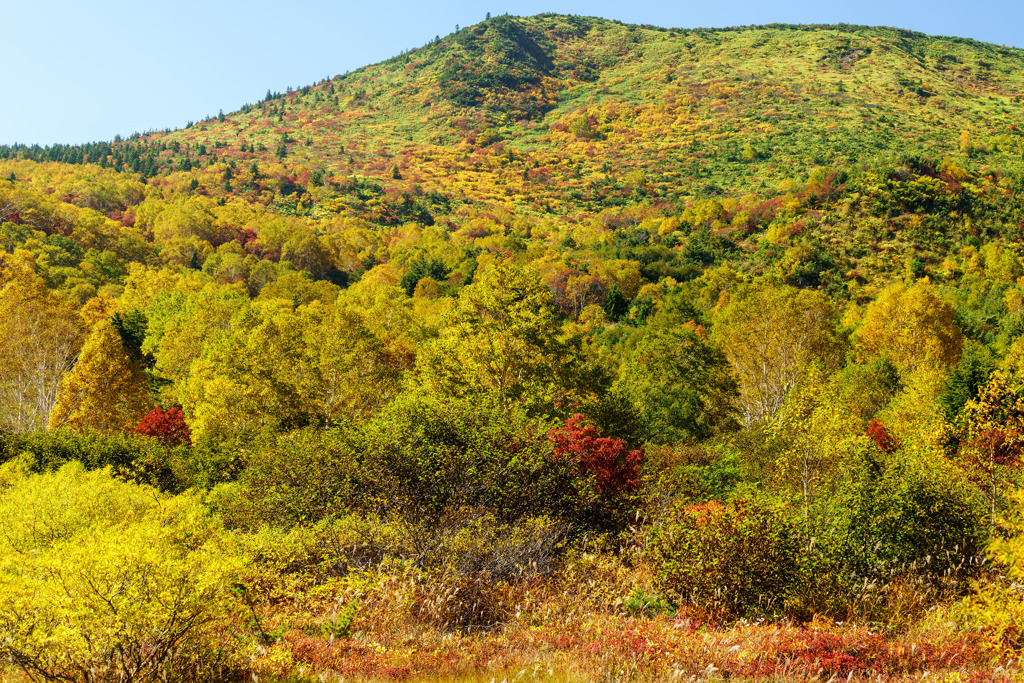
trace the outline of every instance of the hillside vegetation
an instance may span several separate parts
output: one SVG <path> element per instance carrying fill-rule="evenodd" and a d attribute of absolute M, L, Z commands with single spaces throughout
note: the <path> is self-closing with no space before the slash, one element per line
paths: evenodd
<path fill-rule="evenodd" d="M 494 17 L 389 60 L 171 130 L 72 147 L 0 147 L 0 651 L 11 680 L 643 680 L 687 677 L 1016 680 L 1021 647 L 1021 462 L 1024 434 L 1024 149 L 1021 136 L 1024 51 L 882 27 L 779 25 L 730 29 L 659 29 L 578 16 Z"/>

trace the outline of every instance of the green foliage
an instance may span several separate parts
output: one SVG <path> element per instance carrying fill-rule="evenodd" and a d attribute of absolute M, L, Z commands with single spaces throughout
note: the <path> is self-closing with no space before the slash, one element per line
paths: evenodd
<path fill-rule="evenodd" d="M 969 400 L 978 399 L 979 392 L 985 385 L 994 369 L 994 364 L 991 352 L 984 346 L 975 342 L 969 342 L 964 345 L 963 353 L 958 363 L 950 371 L 946 378 L 944 391 L 937 400 L 947 419 L 953 422 Z"/>
<path fill-rule="evenodd" d="M 791 594 L 798 576 L 802 543 L 797 531 L 781 510 L 760 497 L 691 505 L 680 503 L 652 530 L 651 553 L 656 570 L 655 583 L 660 593 L 673 601 L 691 604 L 712 614 L 728 618 L 778 615 L 785 613 L 786 601 Z"/>
<path fill-rule="evenodd" d="M 408 519 L 437 524 L 465 509 L 486 510 L 510 522 L 528 514 L 543 514 L 554 509 L 553 498 L 564 475 L 549 457 L 549 447 L 537 424 L 526 419 L 520 411 L 505 412 L 477 399 L 458 400 L 427 396 L 406 395 L 366 426 L 361 458 L 361 477 L 363 489 L 357 495 L 357 503 L 369 509 L 385 509 Z"/>
<path fill-rule="evenodd" d="M 321 632 L 324 636 L 332 639 L 339 638 L 346 638 L 350 637 L 355 619 L 358 613 L 359 605 L 358 601 L 353 601 L 342 610 L 341 613 L 332 618 L 328 618 L 321 626 Z"/>
<path fill-rule="evenodd" d="M 661 613 L 672 613 L 676 608 L 670 602 L 660 599 L 656 596 L 652 595 L 646 595 L 642 592 L 637 590 L 627 598 L 623 605 L 624 609 L 629 613 L 635 615 L 649 617 L 653 617 Z"/>
<path fill-rule="evenodd" d="M 439 282 L 445 281 L 448 277 L 450 271 L 443 263 L 428 257 L 421 256 L 420 258 L 413 262 L 406 273 L 402 278 L 401 285 L 405 291 L 407 296 L 412 296 L 420 280 L 424 278 L 430 278 Z"/>
<path fill-rule="evenodd" d="M 738 396 L 737 385 L 724 354 L 708 340 L 701 329 L 692 326 L 664 329 L 657 329 L 653 321 L 624 363 L 617 387 L 632 400 L 636 409 L 646 420 L 645 439 L 661 443 L 688 440 L 700 441 L 735 424 L 733 400 Z"/>
<path fill-rule="evenodd" d="M 458 306 L 446 322 L 439 338 L 428 343 L 417 358 L 418 381 L 424 390 L 440 396 L 471 397 L 494 402 L 501 410 L 521 408 L 534 415 L 570 415 L 580 404 L 600 396 L 607 382 L 599 366 L 587 364 L 581 339 L 577 336 L 562 339 L 550 292 L 534 273 L 503 260 L 495 260 L 478 273 L 475 283 L 460 290 Z"/>
<path fill-rule="evenodd" d="M 1010 514 L 1002 522 L 1002 535 L 992 540 L 987 549 L 987 554 L 998 569 L 999 577 L 993 581 L 976 581 L 971 594 L 950 611 L 961 620 L 965 627 L 985 633 L 985 638 L 997 651 L 1018 652 L 1024 645 L 1020 636 L 1024 625 L 1024 604 L 1019 587 L 1024 577 L 1024 521 L 1021 514 L 1024 494 L 1017 490 L 1012 496 L 1015 503 Z"/>
<path fill-rule="evenodd" d="M 74 431 L 59 430 L 48 433 L 0 436 L 0 459 L 9 460 L 19 457 L 24 458 L 35 472 L 45 472 L 55 470 L 68 463 L 79 462 L 90 470 L 109 468 L 119 476 L 134 479 L 167 490 L 178 490 L 187 487 L 190 482 L 184 478 L 184 461 L 189 457 L 187 448 L 171 449 L 153 439 L 137 435 L 118 433 L 103 433 L 93 430 Z"/>
<path fill-rule="evenodd" d="M 831 573 L 855 594 L 862 586 L 897 575 L 911 576 L 928 583 L 930 588 L 939 591 L 955 590 L 976 570 L 984 536 L 983 511 L 975 490 L 963 480 L 963 474 L 934 452 L 904 449 L 890 455 L 867 450 L 860 461 L 847 463 L 849 477 L 835 498 L 823 503 L 816 514 L 822 527 L 816 530 L 818 549 L 832 566 Z"/>
<path fill-rule="evenodd" d="M 288 528 L 301 524 L 310 524 L 340 513 L 355 503 L 361 454 L 358 434 L 350 427 L 336 427 L 328 430 L 303 429 L 275 436 L 266 435 L 246 449 L 246 465 L 237 482 L 215 490 L 214 501 L 230 526 L 254 529 L 266 524 Z"/>

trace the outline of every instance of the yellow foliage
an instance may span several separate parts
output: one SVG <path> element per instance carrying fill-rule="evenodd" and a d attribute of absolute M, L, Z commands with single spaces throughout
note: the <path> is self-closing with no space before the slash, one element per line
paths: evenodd
<path fill-rule="evenodd" d="M 134 428 L 152 407 L 148 394 L 148 377 L 127 354 L 118 333 L 108 319 L 103 319 L 95 325 L 83 345 L 81 354 L 74 368 L 61 382 L 57 403 L 50 416 L 49 425 L 50 430 L 64 427 L 74 429 L 93 428 L 102 431 L 128 431 Z"/>
<path fill-rule="evenodd" d="M 932 365 L 925 365 L 900 374 L 900 378 L 903 388 L 889 403 L 879 416 L 891 435 L 905 442 L 912 441 L 936 446 L 944 437 L 943 427 L 944 420 L 935 401 L 944 389 L 945 369 Z"/>
<path fill-rule="evenodd" d="M 56 403 L 61 380 L 72 367 L 81 347 L 83 332 L 81 320 L 69 304 L 47 290 L 41 282 L 19 277 L 0 288 L 0 398 L 0 428 L 17 432 L 32 432 L 44 430 Z"/>
<path fill-rule="evenodd" d="M 658 229 L 658 234 L 663 237 L 680 229 L 681 223 L 677 217 L 673 216 L 664 219 L 661 223 Z"/>
<path fill-rule="evenodd" d="M 741 422 L 747 426 L 772 419 L 781 408 L 788 394 L 811 363 L 817 361 L 829 366 L 837 361 L 841 349 L 835 328 L 835 311 L 822 293 L 809 290 L 799 290 L 788 286 L 763 282 L 740 288 L 730 296 L 728 303 L 715 314 L 713 335 L 727 355 L 739 381 Z"/>
<path fill-rule="evenodd" d="M 951 304 L 940 298 L 929 281 L 922 279 L 910 287 L 898 283 L 887 288 L 866 309 L 862 324 L 857 333 L 858 351 L 862 359 L 887 355 L 901 371 L 911 371 L 927 365 L 936 365 L 943 368 L 951 366 L 959 360 L 962 344 L 962 337 L 954 321 L 954 310 Z"/>
<path fill-rule="evenodd" d="M 106 471 L 86 472 L 79 463 L 71 463 L 52 474 L 18 476 L 0 494 L 0 515 L 5 521 L 5 533 L 0 538 L 0 652 L 32 676 L 52 680 L 122 680 L 213 679 L 239 643 L 226 630 L 237 602 L 231 589 L 244 560 L 225 542 L 216 522 L 208 515 L 195 494 L 168 498 L 147 487 L 120 482 Z"/>

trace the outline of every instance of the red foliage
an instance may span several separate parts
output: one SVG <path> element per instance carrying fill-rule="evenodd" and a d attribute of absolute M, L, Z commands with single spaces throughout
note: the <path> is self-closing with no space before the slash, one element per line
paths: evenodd
<path fill-rule="evenodd" d="M 134 433 L 160 439 L 165 445 L 172 446 L 190 443 L 190 431 L 184 419 L 183 413 L 179 407 L 173 407 L 166 411 L 156 407 L 141 420 Z"/>
<path fill-rule="evenodd" d="M 130 211 L 126 211 L 114 210 L 106 214 L 107 217 L 114 221 L 122 224 L 123 226 L 130 227 L 134 226 L 136 216 L 134 212 Z"/>
<path fill-rule="evenodd" d="M 1018 430 L 1010 429 L 990 428 L 981 430 L 972 441 L 973 445 L 988 456 L 992 463 L 1003 466 L 1019 464 L 1022 450 L 1021 436 Z"/>
<path fill-rule="evenodd" d="M 895 452 L 900 446 L 899 440 L 888 433 L 882 422 L 876 419 L 872 419 L 868 425 L 866 431 L 866 435 L 870 437 L 878 448 L 884 453 L 891 454 Z"/>
<path fill-rule="evenodd" d="M 639 478 L 643 455 L 642 450 L 629 450 L 624 441 L 606 437 L 597 437 L 595 426 L 583 424 L 584 416 L 576 414 L 566 422 L 564 427 L 549 432 L 549 438 L 554 445 L 554 457 L 570 462 L 578 475 L 594 478 L 599 493 L 602 497 L 636 490 L 639 485 Z"/>
<path fill-rule="evenodd" d="M 244 247 L 249 244 L 256 241 L 258 235 L 254 230 L 246 228 L 241 231 L 240 233 L 235 239 Z"/>

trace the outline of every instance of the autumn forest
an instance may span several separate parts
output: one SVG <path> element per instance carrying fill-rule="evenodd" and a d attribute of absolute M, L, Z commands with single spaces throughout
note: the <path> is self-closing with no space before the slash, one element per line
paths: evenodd
<path fill-rule="evenodd" d="M 885 27 L 777 25 L 721 29 L 672 29 L 545 13 L 534 17 L 495 16 L 390 59 L 169 129 L 76 146 L 0 145 L 0 681 L 466 681 L 873 680 L 1016 681 L 1024 674 L 1024 129 L 1024 50 Z"/>

